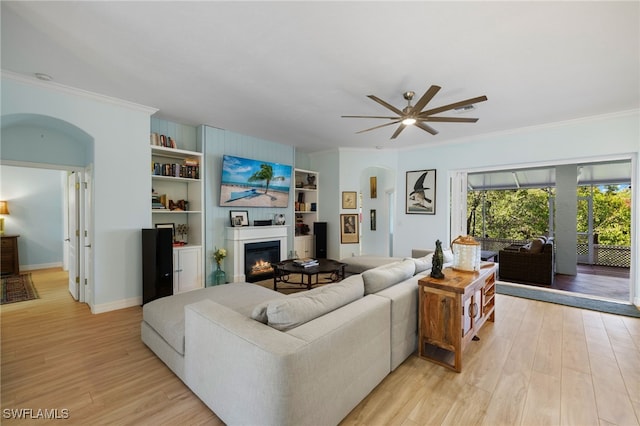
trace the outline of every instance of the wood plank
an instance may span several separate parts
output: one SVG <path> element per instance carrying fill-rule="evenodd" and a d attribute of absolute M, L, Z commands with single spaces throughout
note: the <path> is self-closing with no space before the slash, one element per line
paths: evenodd
<path fill-rule="evenodd" d="M 409 426 L 440 424 L 636 424 L 640 414 L 640 319 L 615 316 L 497 294 L 496 305 L 499 321 L 486 324 L 479 332 L 480 341 L 470 343 L 464 353 L 465 369 L 456 373 L 412 355 L 382 382 L 343 420 L 342 425 L 399 424 Z M 92 316 L 86 305 L 74 302 L 68 293 L 65 273 L 58 270 L 34 271 L 33 277 L 41 299 L 0 306 L 1 323 L 0 396 L 2 408 L 69 408 L 72 424 L 165 424 L 224 425 L 140 340 L 141 309 L 137 307 Z M 557 377 L 558 336 L 563 337 L 562 367 Z M 2 425 L 25 423 L 2 418 Z M 570 365 L 581 360 L 588 368 Z"/>

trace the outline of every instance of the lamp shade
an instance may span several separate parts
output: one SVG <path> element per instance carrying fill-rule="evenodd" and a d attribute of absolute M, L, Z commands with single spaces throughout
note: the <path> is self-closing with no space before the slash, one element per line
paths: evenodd
<path fill-rule="evenodd" d="M 0 214 L 7 215 L 9 215 L 8 202 L 6 201 L 0 201 Z"/>

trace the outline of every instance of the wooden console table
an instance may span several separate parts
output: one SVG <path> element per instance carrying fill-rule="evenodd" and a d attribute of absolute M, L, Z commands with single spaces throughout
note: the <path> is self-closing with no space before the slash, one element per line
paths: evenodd
<path fill-rule="evenodd" d="M 495 318 L 495 294 L 496 264 L 488 264 L 478 272 L 466 272 L 445 268 L 443 272 L 445 276 L 442 280 L 428 276 L 419 280 L 419 356 L 459 372 L 462 367 L 462 353 L 468 342 L 475 338 L 477 333 L 487 320 L 493 322 Z"/>

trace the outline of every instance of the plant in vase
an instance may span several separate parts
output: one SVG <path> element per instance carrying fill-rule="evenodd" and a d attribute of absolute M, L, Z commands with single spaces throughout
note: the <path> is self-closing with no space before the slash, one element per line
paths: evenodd
<path fill-rule="evenodd" d="M 217 264 L 217 268 L 214 272 L 213 279 L 214 285 L 225 284 L 226 282 L 226 276 L 225 272 L 221 268 L 221 263 L 223 259 L 227 256 L 227 251 L 223 248 L 218 249 L 217 247 L 213 254 L 213 257 Z"/>

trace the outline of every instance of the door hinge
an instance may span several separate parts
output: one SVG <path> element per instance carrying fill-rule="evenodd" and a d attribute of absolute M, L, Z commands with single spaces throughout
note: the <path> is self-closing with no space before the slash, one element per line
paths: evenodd
<path fill-rule="evenodd" d="M 75 233 L 76 237 L 79 237 L 80 235 L 79 230 L 76 230 Z"/>
<path fill-rule="evenodd" d="M 88 285 L 88 281 L 85 277 L 84 281 L 84 285 Z"/>
<path fill-rule="evenodd" d="M 80 189 L 80 184 L 78 183 L 75 184 L 75 189 L 78 190 Z"/>
<path fill-rule="evenodd" d="M 77 276 L 75 277 L 75 281 L 78 285 L 80 281 L 79 276 Z"/>
<path fill-rule="evenodd" d="M 88 233 L 86 229 L 84 232 L 84 237 L 87 237 L 88 235 Z"/>

